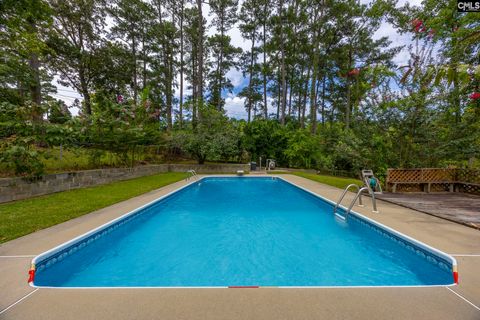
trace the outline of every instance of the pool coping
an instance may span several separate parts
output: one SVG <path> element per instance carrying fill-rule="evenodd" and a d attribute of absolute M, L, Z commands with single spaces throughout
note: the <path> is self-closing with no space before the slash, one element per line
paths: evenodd
<path fill-rule="evenodd" d="M 192 181 L 131 211 L 124 214 L 55 247 L 39 254 L 34 257 L 31 262 L 31 266 L 28 272 L 29 276 L 28 283 L 30 287 L 38 289 L 125 289 L 214 289 L 237 288 L 264 288 L 301 289 L 336 288 L 340 289 L 363 288 L 421 288 L 444 287 L 450 287 L 458 285 L 458 269 L 456 259 L 450 255 L 402 233 L 352 210 L 350 214 L 355 216 L 358 220 L 363 220 L 372 225 L 396 236 L 400 238 L 404 241 L 412 244 L 452 264 L 452 269 L 454 282 L 450 284 L 426 285 L 384 285 L 370 286 L 366 285 L 358 286 L 254 286 L 152 286 L 128 286 L 74 287 L 38 286 L 34 284 L 35 273 L 37 264 L 43 261 L 67 248 L 103 230 L 105 230 L 119 222 L 135 215 L 144 209 L 200 181 L 210 178 L 225 178 L 225 175 L 208 175 L 196 179 L 192 177 Z M 229 178 L 248 178 L 279 179 L 302 190 L 315 197 L 334 206 L 336 203 L 325 197 L 321 196 L 282 177 L 277 175 L 270 175 L 268 176 L 229 176 Z M 343 210 L 348 210 L 342 205 L 338 206 Z"/>

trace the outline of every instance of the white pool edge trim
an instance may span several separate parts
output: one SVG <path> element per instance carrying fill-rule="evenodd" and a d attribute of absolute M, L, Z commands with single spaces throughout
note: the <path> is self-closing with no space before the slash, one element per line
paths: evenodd
<path fill-rule="evenodd" d="M 242 179 L 247 178 L 266 178 L 279 179 L 300 189 L 322 200 L 335 206 L 334 202 L 311 191 L 305 188 L 287 180 L 277 175 L 259 176 L 245 176 L 209 175 L 198 178 L 198 180 L 192 181 L 174 190 L 133 210 L 99 226 L 83 234 L 61 244 L 38 255 L 32 259 L 30 271 L 35 272 L 36 264 L 41 261 L 78 242 L 100 231 L 109 227 L 117 222 L 130 216 L 149 206 L 154 204 L 186 188 L 207 178 L 220 178 L 225 177 Z M 373 224 L 378 227 L 390 232 L 406 241 L 413 243 L 419 247 L 452 263 L 453 272 L 457 271 L 457 262 L 455 258 L 450 255 L 406 235 L 352 210 L 350 213 Z M 159 288 L 164 289 L 168 288 L 175 289 L 186 288 L 184 289 L 231 288 L 228 286 L 183 286 L 169 287 L 155 286 L 99 287 L 64 287 L 38 286 L 34 284 L 34 281 L 28 281 L 29 285 L 34 288 L 63 289 L 136 289 L 144 288 L 147 289 Z M 257 286 L 260 288 L 412 288 L 416 287 L 420 288 L 431 287 L 448 287 L 457 285 L 457 283 L 443 285 L 410 285 L 390 286 Z M 342 209 L 346 210 L 345 206 L 339 205 Z"/>

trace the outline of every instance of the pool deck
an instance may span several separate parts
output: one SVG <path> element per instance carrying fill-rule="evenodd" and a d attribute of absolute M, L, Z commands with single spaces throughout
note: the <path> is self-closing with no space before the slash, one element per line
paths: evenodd
<path fill-rule="evenodd" d="M 448 192 L 428 193 L 385 193 L 377 197 L 380 199 L 409 208 L 446 219 L 472 227 L 480 230 L 480 196 L 466 193 L 452 193 Z"/>
<path fill-rule="evenodd" d="M 0 319 L 163 319 L 436 319 L 480 319 L 480 231 L 436 217 L 383 201 L 378 201 L 379 213 L 371 213 L 370 199 L 364 198 L 366 206 L 362 208 L 356 206 L 355 211 L 454 256 L 459 264 L 460 285 L 447 287 L 319 288 L 201 289 L 62 289 L 32 288 L 27 283 L 27 273 L 31 260 L 34 256 L 103 224 L 188 183 L 181 181 L 66 222 L 0 245 Z M 342 190 L 292 175 L 280 175 L 285 179 L 335 202 Z M 349 194 L 344 201 L 348 203 L 354 194 Z"/>

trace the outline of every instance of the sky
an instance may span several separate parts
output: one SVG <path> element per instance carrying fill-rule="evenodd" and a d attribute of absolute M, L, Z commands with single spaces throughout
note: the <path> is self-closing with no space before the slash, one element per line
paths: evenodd
<path fill-rule="evenodd" d="M 227 116 L 239 119 L 246 119 L 247 113 L 244 107 L 245 103 L 244 98 L 238 97 L 237 94 L 241 89 L 247 85 L 247 79 L 243 77 L 242 72 L 232 68 L 226 75 L 231 81 L 234 87 L 233 92 L 224 94 L 225 102 L 225 108 Z M 387 36 L 392 42 L 391 46 L 406 46 L 411 43 L 411 35 L 407 34 L 400 35 L 391 24 L 383 22 L 380 28 L 373 36 L 374 40 Z M 63 100 L 67 105 L 71 105 L 75 99 L 82 100 L 82 96 L 72 88 L 63 86 L 58 83 L 58 77 L 54 77 L 53 84 L 57 87 L 58 93 L 52 95 L 57 98 Z M 241 35 L 238 26 L 234 26 L 228 33 L 231 38 L 232 45 L 244 49 L 245 51 L 249 50 L 251 45 L 250 41 L 244 39 Z M 398 53 L 393 61 L 398 65 L 406 64 L 408 60 L 408 53 L 406 48 Z M 397 6 L 402 6 L 407 2 L 413 5 L 419 5 L 422 0 L 399 0 Z M 209 25 L 212 18 L 209 14 L 208 5 L 205 4 L 203 8 L 204 10 L 208 25 Z M 74 116 L 78 114 L 78 109 L 72 107 L 70 110 Z M 272 104 L 267 102 L 269 106 L 269 113 L 275 112 Z M 208 35 L 214 34 L 216 32 L 213 28 L 209 28 Z M 366 4 L 372 2 L 369 0 L 359 0 Z M 186 91 L 183 95 L 189 95 L 191 92 Z M 175 96 L 179 97 L 178 89 Z M 186 82 L 183 87 L 187 87 Z"/>

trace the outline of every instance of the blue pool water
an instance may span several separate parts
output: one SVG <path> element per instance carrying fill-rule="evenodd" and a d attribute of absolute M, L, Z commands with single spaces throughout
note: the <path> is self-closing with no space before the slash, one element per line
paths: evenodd
<path fill-rule="evenodd" d="M 37 270 L 34 284 L 38 286 L 81 287 L 173 286 L 350 286 L 429 285 L 449 284 L 453 282 L 451 266 L 448 262 L 383 231 L 362 219 L 351 216 L 346 223 L 334 218 L 330 204 L 280 179 L 264 178 L 205 178 L 143 209 L 126 223 L 116 225 L 103 235 L 95 235 L 79 244 L 65 249 L 53 256 L 37 263 Z"/>

